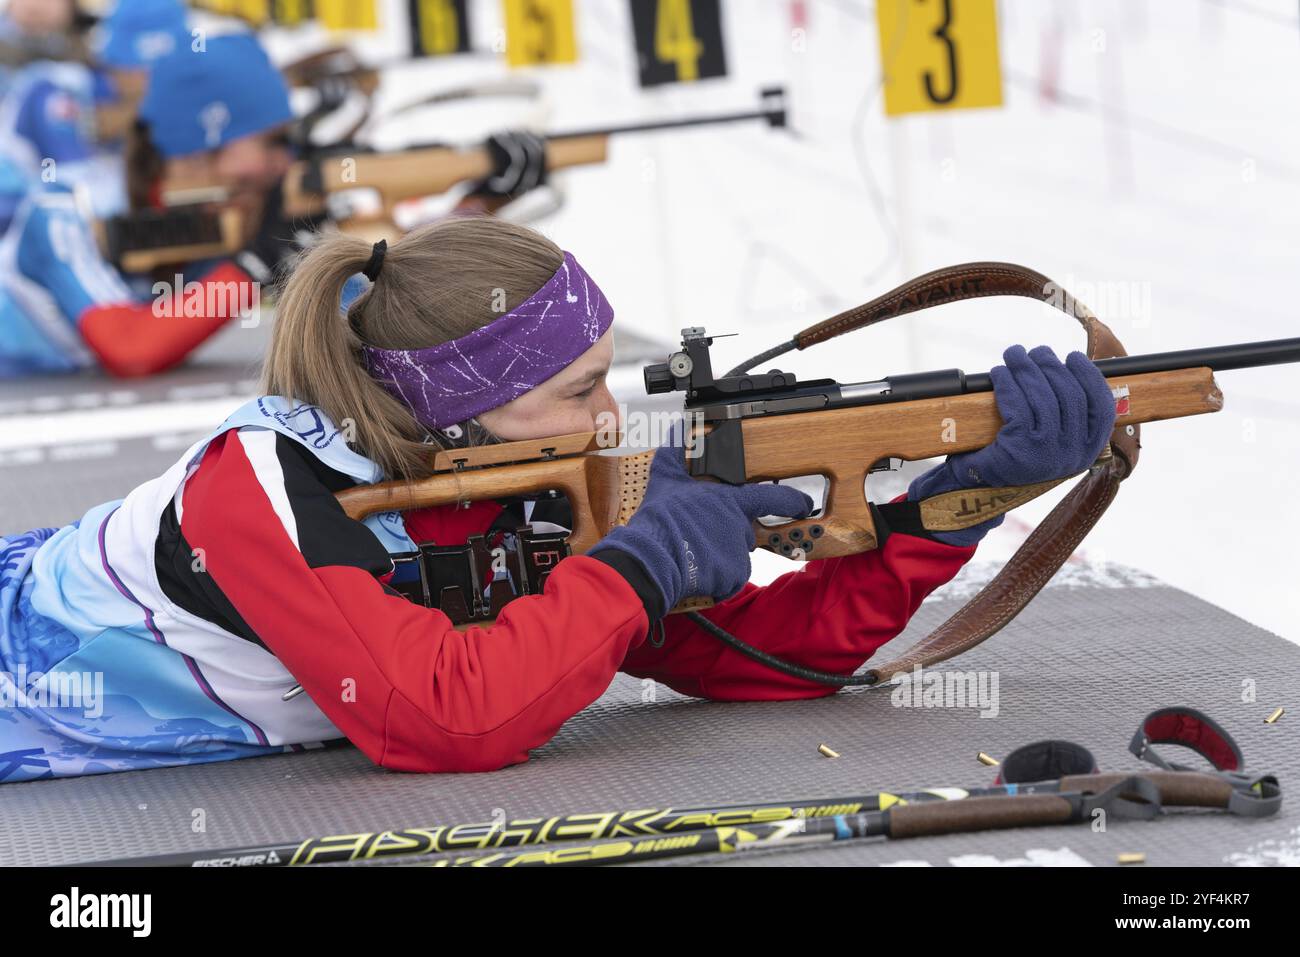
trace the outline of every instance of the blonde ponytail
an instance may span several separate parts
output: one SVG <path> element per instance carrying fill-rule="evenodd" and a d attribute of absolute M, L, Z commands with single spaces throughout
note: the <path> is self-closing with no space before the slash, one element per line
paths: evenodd
<path fill-rule="evenodd" d="M 414 479 L 429 475 L 432 456 L 425 429 L 407 408 L 368 374 L 362 352 L 363 344 L 386 349 L 420 349 L 461 337 L 514 308 L 543 286 L 559 266 L 564 255 L 554 243 L 528 228 L 488 218 L 451 219 L 412 232 L 389 247 L 379 276 L 344 314 L 339 307 L 345 283 L 364 268 L 371 258 L 372 244 L 345 234 L 326 235 L 298 261 L 280 291 L 272 342 L 264 367 L 262 391 L 318 405 L 348 435 L 351 446 L 380 465 L 390 478 Z"/>

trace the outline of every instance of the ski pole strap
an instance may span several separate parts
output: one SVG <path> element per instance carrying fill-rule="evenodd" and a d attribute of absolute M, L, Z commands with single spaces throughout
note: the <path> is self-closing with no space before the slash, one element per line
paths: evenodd
<path fill-rule="evenodd" d="M 1240 747 L 1225 729 L 1203 712 L 1187 707 L 1169 707 L 1154 711 L 1145 717 L 1131 740 L 1129 750 L 1137 757 L 1168 771 L 1179 772 L 1195 772 L 1193 767 L 1168 761 L 1152 745 L 1174 745 L 1191 749 L 1208 761 L 1233 788 L 1226 807 L 1231 814 L 1247 817 L 1263 817 L 1277 812 L 1282 802 L 1281 788 L 1275 776 L 1269 775 L 1252 775 L 1244 771 L 1244 759 Z"/>
<path fill-rule="evenodd" d="M 1272 775 L 1255 775 L 1233 772 L 1225 772 L 1224 776 L 1232 783 L 1233 789 L 1227 805 L 1227 810 L 1234 815 L 1252 818 L 1270 816 L 1278 811 L 1282 804 L 1282 792 L 1277 778 Z"/>
<path fill-rule="evenodd" d="M 1087 748 L 1072 742 L 1061 740 L 1045 740 L 1028 744 L 1015 749 L 1003 759 L 994 782 L 995 786 L 1020 784 L 1053 780 L 1068 776 L 1095 774 L 1099 769 L 1096 760 Z"/>
<path fill-rule="evenodd" d="M 1188 748 L 1196 752 L 1220 772 L 1238 772 L 1244 768 L 1244 759 L 1240 748 L 1228 732 L 1203 712 L 1187 707 L 1169 707 L 1153 711 L 1144 718 L 1131 740 L 1129 749 L 1136 757 L 1166 770 L 1181 771 L 1195 770 L 1188 766 L 1169 762 L 1152 745 L 1175 745 Z"/>
<path fill-rule="evenodd" d="M 1075 812 L 1075 820 L 1082 821 L 1090 820 L 1096 811 L 1101 810 L 1118 818 L 1136 820 L 1152 820 L 1163 810 L 1162 795 L 1157 785 L 1149 779 L 1139 776 L 1131 776 L 1099 792 L 1065 793 L 1065 797 L 1070 800 Z"/>
<path fill-rule="evenodd" d="M 1064 564 L 1115 498 L 1120 484 L 1136 466 L 1140 446 L 1137 425 L 1118 425 L 1110 438 L 1111 457 L 1087 472 L 987 585 L 946 622 L 899 657 L 869 668 L 863 675 L 876 682 L 951 658 L 981 643 L 1010 622 Z M 1036 299 L 1078 320 L 1086 335 L 1086 354 L 1093 360 L 1127 355 L 1125 349 L 1110 329 L 1073 295 L 1042 274 L 1014 263 L 983 262 L 953 266 L 927 273 L 873 300 L 801 331 L 784 348 L 802 349 L 854 330 L 931 307 L 960 300 L 996 296 L 1016 296 Z M 942 526 L 954 503 L 944 499 L 929 506 L 927 527 Z M 1033 497 L 1047 489 L 1029 489 L 1017 494 L 1001 489 L 1010 504 Z"/>

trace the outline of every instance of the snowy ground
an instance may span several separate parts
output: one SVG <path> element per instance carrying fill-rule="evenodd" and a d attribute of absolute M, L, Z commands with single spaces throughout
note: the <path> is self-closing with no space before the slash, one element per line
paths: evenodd
<path fill-rule="evenodd" d="M 719 344 L 724 357 L 741 358 L 926 269 L 967 260 L 1010 260 L 1033 266 L 1081 295 L 1136 353 L 1300 335 L 1300 320 L 1287 293 L 1300 270 L 1300 134 L 1294 121 L 1300 74 L 1300 24 L 1293 0 L 1112 0 L 1000 3 L 1003 108 L 887 121 L 883 115 L 874 10 L 867 2 L 811 0 L 805 48 L 791 41 L 787 0 L 724 2 L 730 78 L 644 93 L 637 89 L 627 4 L 621 0 L 578 3 L 582 64 L 523 72 L 545 86 L 546 107 L 508 103 L 426 110 L 377 130 L 378 142 L 466 139 L 506 123 L 532 121 L 549 130 L 749 107 L 761 85 L 787 84 L 797 137 L 755 125 L 617 139 L 607 164 L 565 175 L 565 208 L 538 225 L 585 261 L 631 330 L 669 345 L 686 324 L 743 335 Z M 1295 641 L 1300 641 L 1300 591 L 1295 588 L 1300 519 L 1291 499 L 1300 465 L 1300 375 L 1295 366 L 1224 374 L 1225 412 L 1147 427 L 1142 465 L 1076 561 L 1080 565 L 1126 564 L 1194 593 Z M 857 381 L 921 368 L 987 369 L 1007 344 L 1047 342 L 1062 351 L 1078 345 L 1072 324 L 1032 302 L 983 302 L 955 306 L 782 361 L 796 373 Z M 381 111 L 438 88 L 504 75 L 505 67 L 488 55 L 389 69 L 379 100 Z M 988 539 L 982 560 L 1006 555 L 1051 502 L 1030 505 Z M 320 37 L 302 33 L 271 38 L 279 60 L 318 44 Z M 496 4 L 473 4 L 483 46 L 495 28 Z M 362 45 L 375 58 L 397 53 L 399 39 Z M 782 559 L 763 558 L 758 578 L 784 571 Z"/>

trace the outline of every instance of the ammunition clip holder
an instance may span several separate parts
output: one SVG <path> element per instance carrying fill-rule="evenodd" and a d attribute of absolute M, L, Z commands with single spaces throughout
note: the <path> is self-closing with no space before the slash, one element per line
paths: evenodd
<path fill-rule="evenodd" d="M 541 593 L 547 579 L 559 561 L 571 554 L 567 532 L 537 533 L 525 524 L 514 530 L 514 547 L 495 555 L 483 535 L 471 536 L 464 545 L 444 546 L 421 544 L 417 551 L 394 556 L 395 572 L 388 585 L 412 602 L 441 610 L 456 625 L 488 621 L 498 616 L 506 604 L 519 597 Z M 496 570 L 503 562 L 506 578 L 496 578 Z"/>

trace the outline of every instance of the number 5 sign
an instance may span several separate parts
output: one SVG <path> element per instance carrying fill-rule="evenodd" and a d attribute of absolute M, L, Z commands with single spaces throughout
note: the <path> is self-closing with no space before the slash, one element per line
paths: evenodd
<path fill-rule="evenodd" d="M 924 111 L 999 106 L 1002 101 L 995 0 L 880 0 L 876 3 L 884 85 L 886 114 L 891 116 Z"/>

